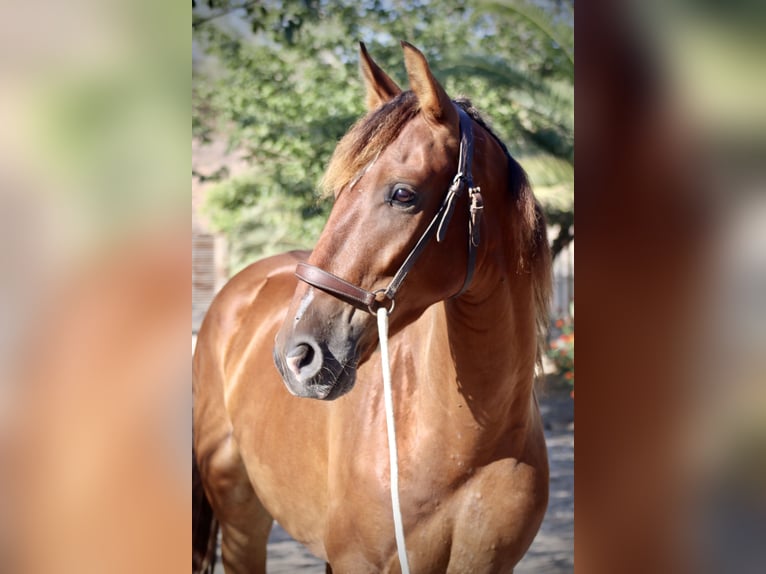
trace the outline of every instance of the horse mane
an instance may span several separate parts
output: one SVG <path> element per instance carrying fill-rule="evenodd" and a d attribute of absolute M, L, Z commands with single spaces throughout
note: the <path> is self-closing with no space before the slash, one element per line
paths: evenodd
<path fill-rule="evenodd" d="M 498 137 L 479 112 L 467 98 L 456 98 L 455 103 L 459 106 L 495 140 L 506 156 L 508 168 L 508 190 L 513 198 L 518 217 L 514 222 L 513 230 L 515 243 L 518 247 L 517 273 L 528 273 L 532 276 L 537 334 L 537 366 L 542 374 L 542 358 L 545 350 L 549 319 L 549 308 L 552 286 L 551 255 L 547 237 L 546 219 L 541 206 L 534 195 L 526 173 L 519 163 L 513 158 L 503 141 Z"/>
<path fill-rule="evenodd" d="M 325 195 L 336 194 L 361 174 L 363 170 L 376 158 L 378 154 L 396 139 L 404 126 L 419 112 L 418 100 L 412 91 L 405 91 L 380 107 L 370 112 L 358 120 L 336 146 L 321 183 L 321 189 Z"/>
<path fill-rule="evenodd" d="M 542 373 L 541 364 L 549 318 L 548 313 L 551 290 L 551 259 L 547 236 L 545 216 L 540 205 L 534 196 L 525 171 L 509 152 L 506 146 L 467 98 L 458 98 L 453 101 L 494 138 L 506 156 L 508 167 L 508 190 L 514 200 L 514 205 L 517 215 L 513 225 L 514 243 L 518 246 L 517 273 L 530 274 L 532 279 L 538 340 L 537 364 Z M 404 125 L 419 113 L 419 103 L 413 92 L 408 90 L 359 119 L 339 142 L 333 154 L 321 183 L 324 195 L 335 194 L 357 179 L 382 151 L 396 139 Z"/>

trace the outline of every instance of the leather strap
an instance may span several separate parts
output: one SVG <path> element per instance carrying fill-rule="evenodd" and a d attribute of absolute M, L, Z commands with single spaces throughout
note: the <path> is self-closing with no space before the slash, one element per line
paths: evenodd
<path fill-rule="evenodd" d="M 476 254 L 480 238 L 479 232 L 480 220 L 483 208 L 483 200 L 479 188 L 473 186 L 471 167 L 473 155 L 473 140 L 472 121 L 465 111 L 456 106 L 459 113 L 461 139 L 457 172 L 437 212 L 386 288 L 370 291 L 354 285 L 329 272 L 315 266 L 305 263 L 298 263 L 295 273 L 298 278 L 312 286 L 328 293 L 356 307 L 374 314 L 382 306 L 386 299 L 390 302 L 389 313 L 393 311 L 397 290 L 435 233 L 438 242 L 442 242 L 446 236 L 446 231 L 453 214 L 456 202 L 467 186 L 469 193 L 468 265 L 463 286 L 453 297 L 461 295 L 469 287 L 475 268 Z"/>
<path fill-rule="evenodd" d="M 354 285 L 340 278 L 335 275 L 315 266 L 304 263 L 298 263 L 296 267 L 295 274 L 299 279 L 336 297 L 363 309 L 368 309 L 376 300 L 375 294 Z"/>

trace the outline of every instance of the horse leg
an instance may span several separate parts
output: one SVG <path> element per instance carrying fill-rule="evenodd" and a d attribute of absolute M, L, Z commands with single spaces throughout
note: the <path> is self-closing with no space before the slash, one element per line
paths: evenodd
<path fill-rule="evenodd" d="M 263 574 L 266 570 L 266 547 L 273 519 L 256 496 L 233 438 L 229 434 L 207 457 L 205 481 L 210 501 L 220 524 L 222 536 L 222 559 L 226 574 Z"/>
<path fill-rule="evenodd" d="M 192 454 L 192 483 L 193 487 L 192 504 L 193 513 L 192 524 L 193 537 L 192 541 L 193 555 L 193 574 L 213 574 L 216 556 L 218 532 L 218 524 L 211 505 L 205 493 L 196 459 L 196 455 L 193 449 Z"/>

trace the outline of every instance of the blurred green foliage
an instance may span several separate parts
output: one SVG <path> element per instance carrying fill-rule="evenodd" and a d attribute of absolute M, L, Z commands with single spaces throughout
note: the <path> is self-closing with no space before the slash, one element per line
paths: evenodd
<path fill-rule="evenodd" d="M 527 171 L 552 223 L 560 227 L 557 249 L 570 242 L 573 222 L 573 6 L 571 1 L 393 0 L 288 0 L 282 1 L 202 0 L 194 2 L 193 19 L 194 68 L 192 103 L 193 135 L 203 141 L 224 133 L 233 149 L 243 150 L 253 170 L 245 176 L 224 179 L 209 193 L 205 208 L 214 226 L 229 235 L 234 271 L 259 256 L 291 248 L 312 246 L 329 211 L 328 200 L 318 197 L 317 184 L 334 147 L 353 121 L 363 114 L 363 89 L 358 70 L 358 41 L 364 41 L 373 57 L 403 88 L 408 87 L 398 40 L 408 40 L 423 50 L 435 74 L 452 96 L 468 96 L 481 111 Z"/>

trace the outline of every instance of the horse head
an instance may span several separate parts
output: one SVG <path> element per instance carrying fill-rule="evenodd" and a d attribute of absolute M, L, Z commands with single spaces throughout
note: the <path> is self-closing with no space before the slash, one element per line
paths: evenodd
<path fill-rule="evenodd" d="M 378 343 L 374 311 L 381 305 L 390 311 L 390 330 L 393 335 L 419 317 L 430 305 L 462 293 L 468 287 L 475 263 L 486 253 L 486 240 L 478 250 L 479 230 L 488 224 L 479 220 L 482 198 L 478 185 L 506 188 L 487 179 L 486 173 L 506 174 L 505 150 L 476 126 L 461 107 L 454 103 L 434 77 L 422 52 L 402 41 L 410 89 L 403 92 L 369 56 L 361 45 L 361 69 L 366 87 L 368 113 L 353 126 L 336 147 L 322 185 L 334 194 L 335 202 L 326 225 L 306 264 L 299 265 L 296 273 L 300 279 L 285 320 L 275 340 L 274 359 L 288 390 L 296 396 L 333 400 L 349 391 L 355 382 L 357 366 L 371 355 Z M 477 150 L 473 178 L 470 170 L 475 139 Z"/>

